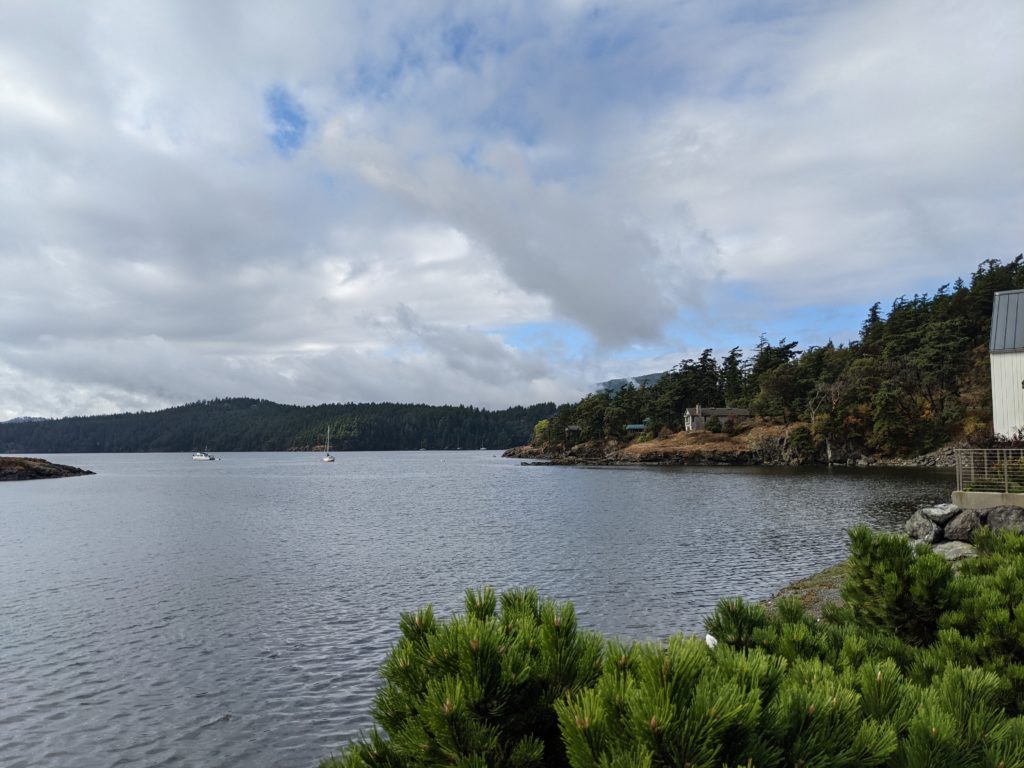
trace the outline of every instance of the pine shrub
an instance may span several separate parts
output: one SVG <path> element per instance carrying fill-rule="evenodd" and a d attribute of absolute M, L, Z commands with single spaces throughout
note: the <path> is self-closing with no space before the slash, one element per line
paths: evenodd
<path fill-rule="evenodd" d="M 429 608 L 401 617 L 402 636 L 384 666 L 373 714 L 379 727 L 323 766 L 402 768 L 410 766 L 618 768 L 749 768 L 890 766 L 894 768 L 1024 768 L 1024 578 L 1024 536 L 980 531 L 976 539 L 981 556 L 965 563 L 957 576 L 942 559 L 897 537 L 857 528 L 850 532 L 851 563 L 843 590 L 846 607 L 829 609 L 821 621 L 810 617 L 796 599 L 779 599 L 773 610 L 738 599 L 722 600 L 705 625 L 719 642 L 713 649 L 700 639 L 674 636 L 661 644 L 606 641 L 578 629 L 572 605 L 541 601 L 533 590 L 467 592 L 465 614 L 439 623 Z"/>
<path fill-rule="evenodd" d="M 893 534 L 874 534 L 864 525 L 850 530 L 850 570 L 842 589 L 842 595 L 858 624 L 898 634 L 901 638 L 914 645 L 926 645 L 934 641 L 938 630 L 938 618 L 950 607 L 953 597 L 953 569 L 946 560 L 930 551 L 926 545 L 912 546 L 905 537 Z"/>
<path fill-rule="evenodd" d="M 381 669 L 384 684 L 376 698 L 373 715 L 384 733 L 377 732 L 351 745 L 342 756 L 324 764 L 348 768 L 410 766 L 480 766 L 518 768 L 566 764 L 554 709 L 555 701 L 590 686 L 600 673 L 602 641 L 598 635 L 578 630 L 573 605 L 539 600 L 535 590 L 512 590 L 501 594 L 500 603 L 492 588 L 466 592 L 465 615 L 437 623 L 430 608 L 401 617 L 402 637 Z"/>

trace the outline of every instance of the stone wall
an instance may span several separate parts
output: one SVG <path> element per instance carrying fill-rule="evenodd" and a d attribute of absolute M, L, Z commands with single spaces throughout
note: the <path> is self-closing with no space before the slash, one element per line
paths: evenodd
<path fill-rule="evenodd" d="M 980 510 L 964 509 L 951 503 L 917 509 L 905 524 L 905 531 L 912 542 L 919 542 L 931 545 L 934 551 L 953 561 L 976 555 L 976 551 L 972 544 L 974 533 L 979 527 L 986 526 L 995 531 L 1011 530 L 1024 533 L 1024 507 L 1003 506 Z"/>

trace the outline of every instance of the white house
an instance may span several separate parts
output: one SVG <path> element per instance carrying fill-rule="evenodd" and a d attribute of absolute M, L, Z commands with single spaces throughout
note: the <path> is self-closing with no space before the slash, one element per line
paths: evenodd
<path fill-rule="evenodd" d="M 702 408 L 699 404 L 691 408 L 687 408 L 684 412 L 684 425 L 685 431 L 697 431 L 705 429 L 707 420 L 713 417 L 717 418 L 721 423 L 734 422 L 739 419 L 750 417 L 750 411 L 746 409 L 725 407 L 711 408 Z"/>
<path fill-rule="evenodd" d="M 1024 290 L 995 292 L 994 297 L 989 349 L 990 353 L 994 433 L 1009 437 L 1024 429 Z"/>

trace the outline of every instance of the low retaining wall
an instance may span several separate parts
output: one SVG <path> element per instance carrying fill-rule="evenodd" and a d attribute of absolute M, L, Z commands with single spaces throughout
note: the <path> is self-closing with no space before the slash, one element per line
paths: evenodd
<path fill-rule="evenodd" d="M 1024 494 L 1017 493 L 967 491 L 954 491 L 951 496 L 953 504 L 963 509 L 972 510 L 981 510 L 1005 506 L 1024 507 Z"/>
<path fill-rule="evenodd" d="M 1024 507 L 1013 505 L 997 505 L 981 508 L 965 508 L 953 503 L 921 508 L 914 512 L 903 528 L 912 541 L 931 545 L 934 551 L 953 561 L 977 555 L 972 543 L 976 529 L 988 527 L 995 531 L 1011 531 L 1024 532 Z M 998 497 L 1009 496 L 1024 498 L 1022 494 L 970 493 L 969 495 L 978 495 Z"/>

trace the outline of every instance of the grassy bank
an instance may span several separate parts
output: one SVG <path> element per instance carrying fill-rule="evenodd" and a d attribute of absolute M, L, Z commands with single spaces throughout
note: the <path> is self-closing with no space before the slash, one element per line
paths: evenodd
<path fill-rule="evenodd" d="M 792 582 L 767 601 L 766 605 L 772 607 L 780 600 L 795 599 L 809 615 L 820 619 L 827 605 L 842 606 L 842 586 L 850 570 L 850 561 L 846 560 L 805 578 Z"/>

